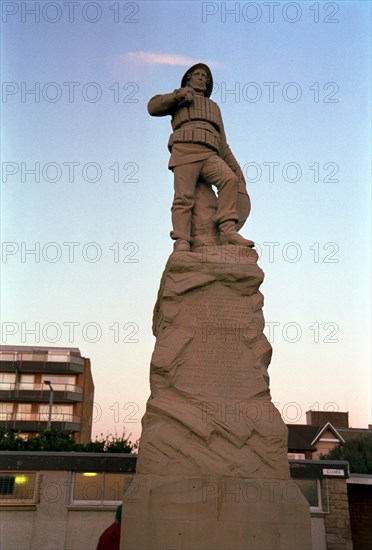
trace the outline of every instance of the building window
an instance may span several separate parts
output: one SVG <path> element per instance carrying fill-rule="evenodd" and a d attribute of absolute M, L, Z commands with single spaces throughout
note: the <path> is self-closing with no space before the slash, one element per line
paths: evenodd
<path fill-rule="evenodd" d="M 0 351 L 0 361 L 13 361 L 17 360 L 18 356 L 17 358 L 18 354 L 16 352 Z"/>
<path fill-rule="evenodd" d="M 288 453 L 288 459 L 300 460 L 304 460 L 306 457 L 305 458 L 305 453 Z"/>
<path fill-rule="evenodd" d="M 49 404 L 17 403 L 19 404 L 0 402 L 0 421 L 22 421 L 45 422 L 49 420 Z M 71 422 L 80 423 L 80 417 L 74 414 L 74 405 L 53 404 L 52 411 L 51 421 L 56 422 Z"/>
<path fill-rule="evenodd" d="M 15 389 L 16 375 L 15 373 L 0 373 L 0 389 L 3 390 L 13 390 Z"/>
<path fill-rule="evenodd" d="M 23 472 L 25 471 L 8 472 L 0 471 L 0 505 L 19 504 L 32 504 L 37 502 L 38 488 L 40 484 L 41 477 L 35 472 Z"/>
<path fill-rule="evenodd" d="M 310 509 L 313 511 L 322 511 L 321 493 L 320 486 L 320 481 L 315 479 L 295 479 L 295 481 L 301 490 L 303 494 L 308 501 L 310 505 Z"/>
<path fill-rule="evenodd" d="M 38 419 L 38 415 L 33 411 L 32 404 L 30 403 L 19 403 L 15 417 L 16 422 L 17 421 L 37 421 Z"/>
<path fill-rule="evenodd" d="M 61 353 L 56 353 L 48 352 L 48 354 L 46 358 L 47 361 L 52 362 L 69 362 L 70 360 L 70 356 L 69 354 Z"/>
<path fill-rule="evenodd" d="M 54 375 L 50 375 L 42 375 L 42 385 L 44 385 L 44 390 L 46 387 L 44 383 L 46 379 L 51 382 L 54 391 L 68 391 L 82 393 L 82 387 L 77 385 L 76 376 Z"/>
<path fill-rule="evenodd" d="M 73 473 L 73 481 L 71 485 L 71 504 L 78 505 L 93 505 L 97 506 L 114 505 L 121 503 L 123 499 L 123 494 L 125 489 L 131 482 L 133 478 L 133 474 L 113 473 L 105 473 L 86 472 L 82 473 Z"/>
<path fill-rule="evenodd" d="M 22 374 L 20 378 L 20 382 L 18 388 L 21 390 L 32 390 L 34 389 L 35 375 L 23 374 Z"/>
<path fill-rule="evenodd" d="M 73 405 L 54 404 L 52 407 L 52 413 L 51 420 L 55 422 L 72 422 L 76 420 L 73 413 Z M 49 420 L 49 405 L 39 405 L 38 412 L 40 420 L 45 421 Z"/>
<path fill-rule="evenodd" d="M 16 355 L 18 355 L 18 360 L 25 361 L 32 361 L 34 360 L 34 356 L 33 353 L 21 353 Z"/>
<path fill-rule="evenodd" d="M 1 402 L 0 405 L 0 420 L 3 421 L 8 421 L 12 420 L 13 416 L 13 412 L 14 408 L 13 407 L 13 403 L 9 403 Z"/>

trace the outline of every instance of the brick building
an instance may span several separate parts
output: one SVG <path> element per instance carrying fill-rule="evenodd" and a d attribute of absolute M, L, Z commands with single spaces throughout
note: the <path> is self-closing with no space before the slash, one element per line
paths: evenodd
<path fill-rule="evenodd" d="M 288 430 L 288 455 L 290 459 L 318 459 L 322 455 L 328 454 L 330 450 L 339 445 L 344 445 L 346 441 L 358 438 L 366 437 L 372 435 L 372 427 L 370 424 L 368 428 L 353 428 L 349 426 L 348 412 L 318 411 L 306 411 L 306 425 L 298 424 L 287 424 Z"/>
<path fill-rule="evenodd" d="M 47 347 L 7 346 L 0 346 L 0 427 L 25 434 L 34 434 L 48 427 L 72 431 L 76 442 L 87 442 L 91 440 L 92 416 L 94 397 L 94 385 L 91 372 L 90 360 L 81 356 L 79 349 L 63 347 Z"/>
<path fill-rule="evenodd" d="M 326 489 L 328 496 L 328 510 L 324 517 L 324 522 L 327 539 L 327 550 L 334 550 L 350 548 L 350 541 L 352 541 L 353 550 L 363 550 L 372 547 L 372 475 L 352 472 L 345 483 L 342 479 L 335 477 L 322 485 L 322 492 Z M 307 462 L 322 462 L 317 460 L 321 455 L 325 455 L 336 446 L 343 445 L 348 441 L 372 436 L 372 425 L 367 428 L 353 428 L 349 426 L 348 412 L 307 411 L 306 415 L 307 425 L 296 424 L 288 425 L 288 458 L 303 460 Z"/>

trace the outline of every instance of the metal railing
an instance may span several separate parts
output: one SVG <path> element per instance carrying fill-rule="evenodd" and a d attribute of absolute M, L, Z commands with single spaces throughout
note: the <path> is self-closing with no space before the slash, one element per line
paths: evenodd
<path fill-rule="evenodd" d="M 29 421 L 32 422 L 48 422 L 48 411 L 44 412 L 18 412 L 14 413 L 4 412 L 0 412 L 0 421 L 5 422 Z M 76 423 L 80 423 L 82 417 L 72 414 L 59 412 L 55 411 L 57 412 L 52 412 L 51 419 L 52 422 L 62 422 L 64 423 L 69 422 Z"/>
<path fill-rule="evenodd" d="M 19 382 L 21 383 L 4 382 L 0 382 L 0 390 L 13 391 L 20 391 L 24 390 L 35 391 L 39 391 L 44 392 L 49 394 L 50 388 L 43 383 L 27 383 Z M 53 387 L 54 391 L 71 392 L 80 393 L 84 392 L 82 386 L 71 384 L 59 383 L 53 382 Z"/>
<path fill-rule="evenodd" d="M 30 352 L 24 352 L 14 353 L 7 351 L 0 351 L 0 361 L 20 362 L 24 361 L 47 362 L 59 362 L 70 363 L 80 365 L 84 365 L 84 358 L 69 354 L 34 353 Z"/>

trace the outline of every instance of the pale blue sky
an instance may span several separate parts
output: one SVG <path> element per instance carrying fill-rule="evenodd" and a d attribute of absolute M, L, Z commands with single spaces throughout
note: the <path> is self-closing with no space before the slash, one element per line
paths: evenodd
<path fill-rule="evenodd" d="M 3 271 L 2 316 L 4 344 L 50 345 L 75 346 L 92 360 L 97 402 L 94 433 L 121 431 L 122 425 L 137 438 L 149 391 L 148 372 L 154 341 L 151 332 L 151 318 L 161 274 L 173 244 L 169 238 L 173 175 L 167 170 L 170 119 L 149 117 L 146 107 L 149 97 L 178 88 L 183 74 L 193 61 L 209 62 L 216 85 L 212 98 L 220 105 L 230 146 L 246 174 L 253 211 L 241 233 L 258 243 L 266 279 L 261 289 L 265 297 L 265 317 L 274 332 L 274 354 L 270 369 L 272 395 L 286 421 L 305 421 L 304 412 L 316 402 L 321 410 L 330 402 L 349 412 L 352 426 L 365 427 L 371 422 L 370 331 L 370 65 L 370 2 L 282 2 L 277 6 L 262 3 L 226 2 L 78 2 L 70 23 L 67 3 L 3 2 L 2 46 L 3 80 L 2 210 Z M 41 247 L 40 262 L 23 251 L 36 245 Z M 40 322 L 40 340 L 24 331 Z M 40 162 L 40 181 L 26 171 Z M 40 99 L 24 92 L 40 85 Z M 40 22 L 28 12 L 40 4 Z M 75 334 L 69 339 L 68 323 L 76 322 Z M 224 14 L 224 6 L 238 9 L 235 14 Z M 100 327 L 102 336 L 95 343 L 95 327 Z M 139 342 L 116 342 L 118 325 L 120 338 Z"/>

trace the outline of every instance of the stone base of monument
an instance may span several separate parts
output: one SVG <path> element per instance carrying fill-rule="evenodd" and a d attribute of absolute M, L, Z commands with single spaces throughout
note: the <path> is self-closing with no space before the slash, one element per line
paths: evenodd
<path fill-rule="evenodd" d="M 195 476 L 166 476 L 138 475 L 124 497 L 123 508 L 123 548 L 130 550 L 288 550 L 312 549 L 308 505 L 294 481 L 280 481 L 276 479 L 261 480 L 232 477 Z"/>
<path fill-rule="evenodd" d="M 145 414 L 135 477 L 124 495 L 121 550 L 128 550 L 260 550 L 311 550 L 311 542 L 309 506 L 295 483 L 290 479 L 287 455 L 287 429 L 271 400 L 268 372 L 272 349 L 264 334 L 263 297 L 258 289 L 263 280 L 263 273 L 257 265 L 257 254 L 252 248 L 228 245 L 203 247 L 191 253 L 177 252 L 171 255 L 164 272 L 154 313 L 154 333 L 157 339 L 151 363 L 151 393 Z"/>

